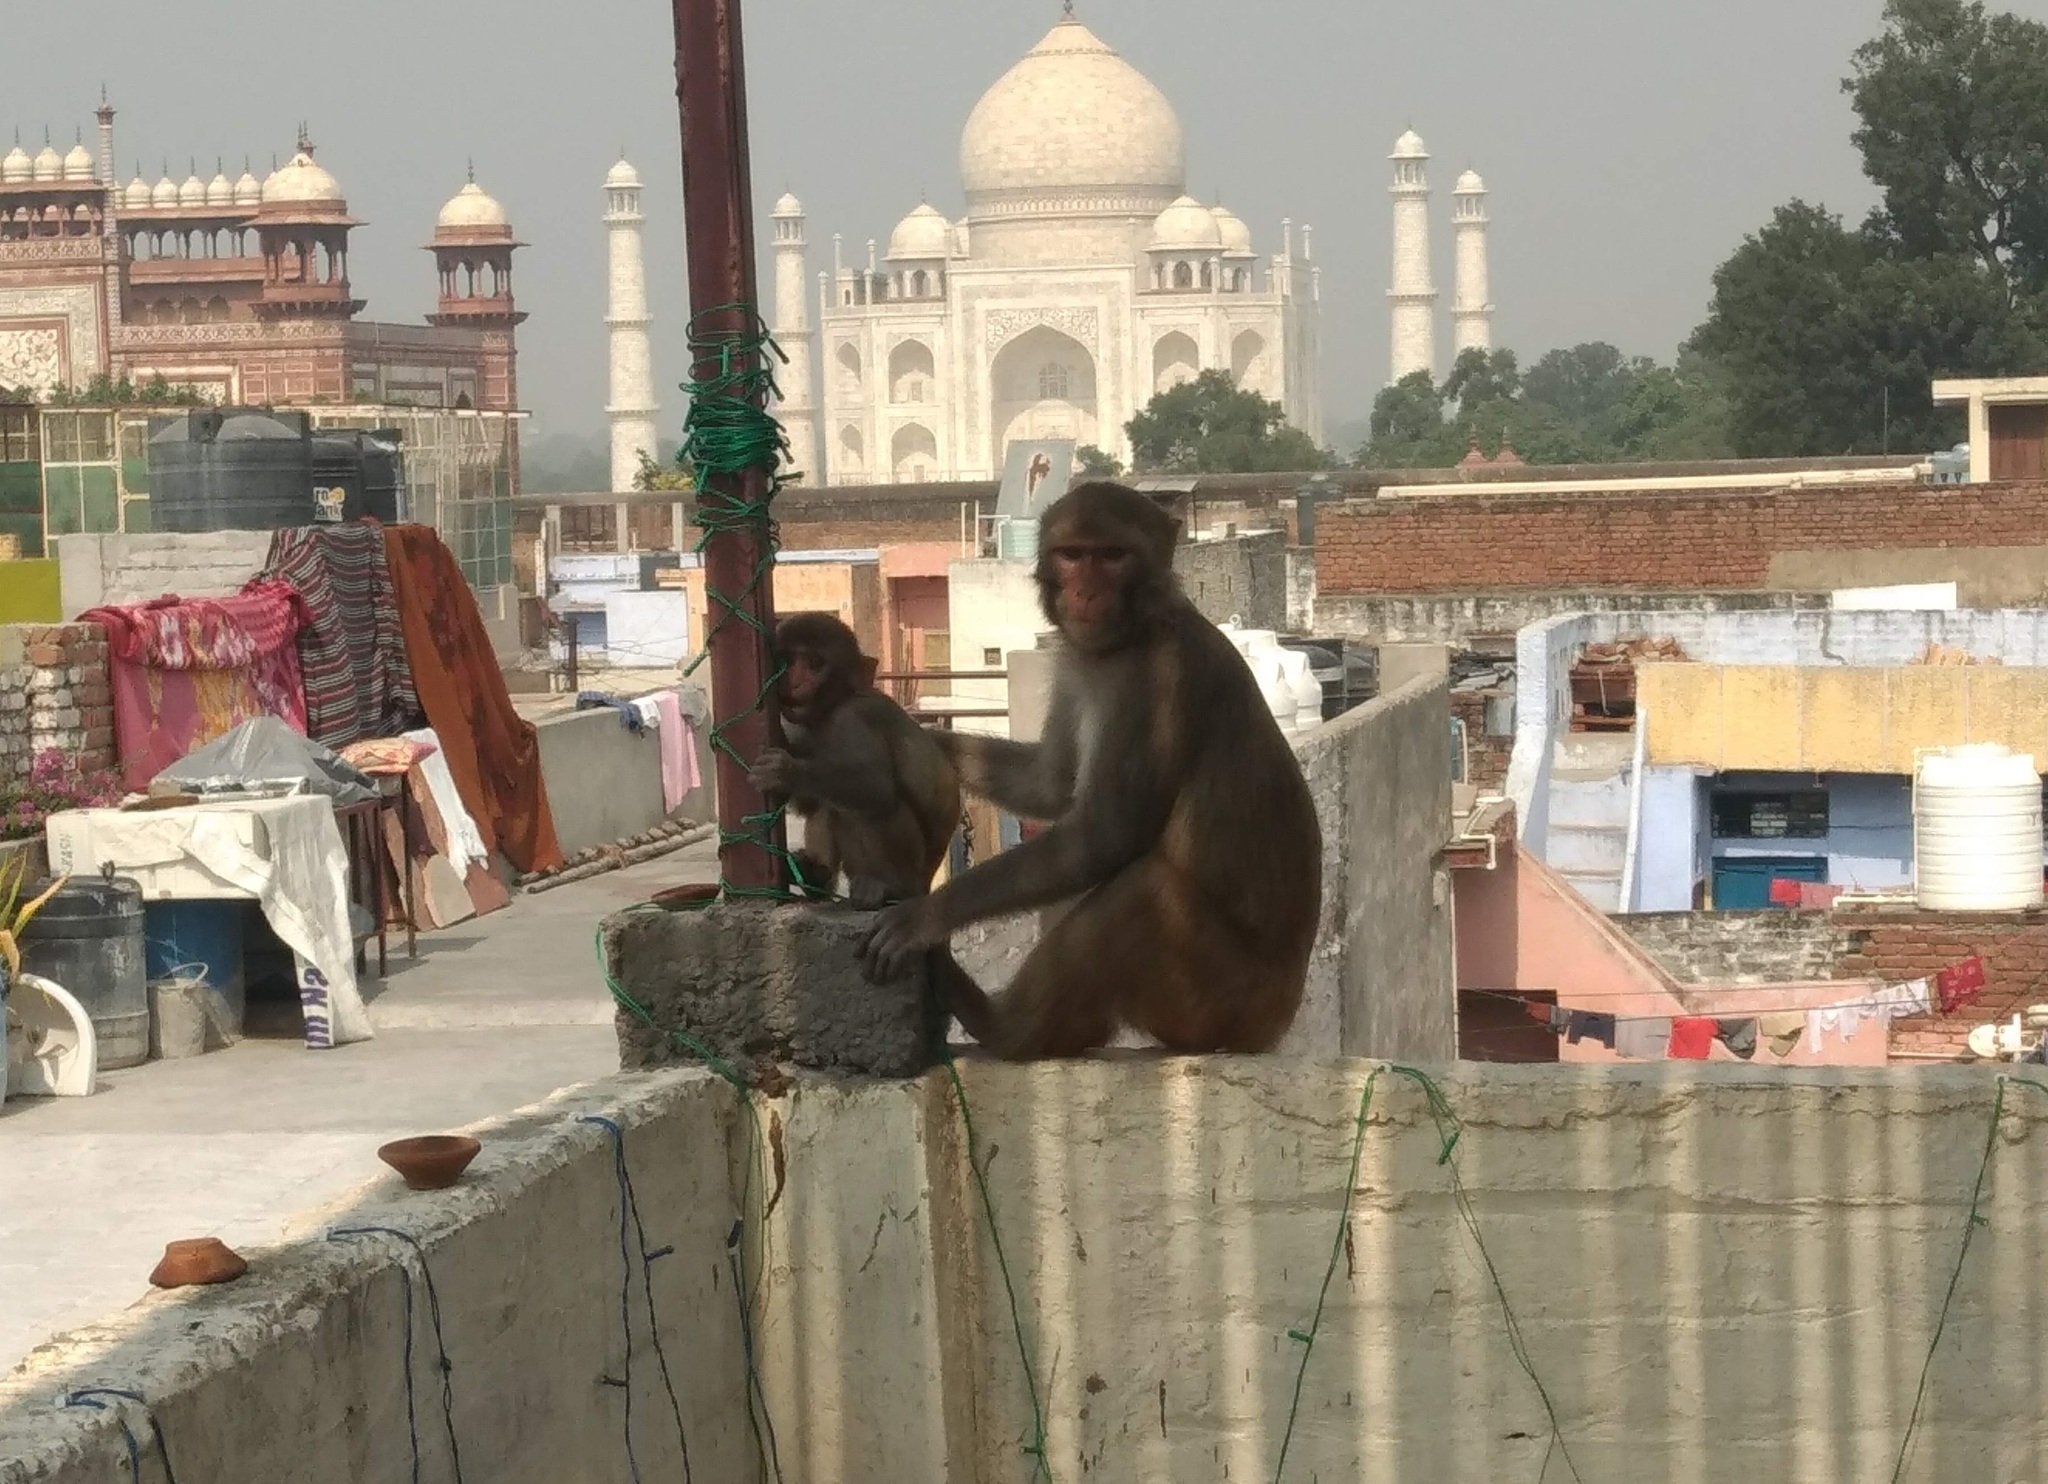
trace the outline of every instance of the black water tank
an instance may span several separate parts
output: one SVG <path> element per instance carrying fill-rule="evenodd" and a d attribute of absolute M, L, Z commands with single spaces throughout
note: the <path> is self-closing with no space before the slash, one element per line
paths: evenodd
<path fill-rule="evenodd" d="M 140 885 L 128 877 L 73 877 L 45 903 L 23 933 L 20 949 L 23 970 L 58 983 L 80 1002 L 93 1023 L 98 1044 L 98 1067 L 103 1070 L 135 1066 L 149 1057 L 149 1013 L 146 978 L 144 912 Z M 31 888 L 38 895 L 49 883 Z"/>
<path fill-rule="evenodd" d="M 312 438 L 312 455 L 317 519 L 324 522 L 356 520 L 368 515 L 388 524 L 398 522 L 402 464 L 397 431 L 339 429 L 323 429 Z"/>
<path fill-rule="evenodd" d="M 149 449 L 152 529 L 163 532 L 193 533 L 220 530 L 264 530 L 309 524 L 315 519 L 310 425 L 306 413 L 236 408 L 208 408 L 177 416 L 151 419 Z"/>

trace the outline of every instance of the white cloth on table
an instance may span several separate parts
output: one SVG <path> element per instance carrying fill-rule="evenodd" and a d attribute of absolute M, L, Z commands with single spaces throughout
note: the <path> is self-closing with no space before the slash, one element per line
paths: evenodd
<path fill-rule="evenodd" d="M 303 794 L 279 798 L 224 801 L 155 811 L 79 810 L 54 815 L 45 827 L 53 870 L 91 874 L 110 862 L 116 874 L 136 878 L 146 900 L 254 897 L 276 935 L 316 972 L 321 983 L 301 988 L 308 1046 L 318 1048 L 371 1039 L 373 1032 L 356 981 L 349 907 L 347 850 L 328 798 Z"/>
<path fill-rule="evenodd" d="M 417 764 L 444 827 L 448 857 L 459 876 L 465 876 L 471 862 L 488 865 L 489 851 L 473 818 L 464 806 L 435 732 L 430 728 L 404 733 L 405 740 L 432 744 L 435 750 Z"/>

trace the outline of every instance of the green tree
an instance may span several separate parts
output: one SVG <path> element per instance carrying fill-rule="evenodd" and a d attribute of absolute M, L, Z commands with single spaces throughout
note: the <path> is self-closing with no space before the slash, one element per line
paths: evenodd
<path fill-rule="evenodd" d="M 1521 390 L 1521 378 L 1515 353 L 1507 349 L 1487 350 L 1470 346 L 1459 353 L 1442 389 L 1444 399 L 1462 408 L 1476 408 L 1488 403 L 1514 400 Z"/>
<path fill-rule="evenodd" d="M 696 488 L 692 475 L 677 463 L 657 464 L 645 450 L 636 450 L 638 464 L 633 486 L 636 491 L 663 491 L 692 492 Z"/>
<path fill-rule="evenodd" d="M 1863 156 L 1866 174 L 1883 192 L 1885 225 L 1907 257 L 1967 254 L 2021 291 L 2037 293 L 2048 287 L 2048 26 L 1966 0 L 1888 0 L 1883 32 L 1854 53 L 1852 76 L 1844 81 L 1860 123 L 1852 138 Z"/>
<path fill-rule="evenodd" d="M 1255 392 L 1237 387 L 1228 372 L 1212 368 L 1155 396 L 1126 426 L 1133 450 L 1133 471 L 1147 473 L 1271 472 L 1327 468 L 1329 457 L 1303 432 L 1286 423 L 1281 406 Z"/>
<path fill-rule="evenodd" d="M 1370 427 L 1370 441 L 1358 451 L 1357 462 L 1364 466 L 1413 467 L 1437 462 L 1452 441 L 1444 420 L 1445 396 L 1426 371 L 1415 371 L 1386 387 L 1375 398 Z"/>
<path fill-rule="evenodd" d="M 1124 467 L 1121 461 L 1097 446 L 1092 444 L 1080 446 L 1076 451 L 1077 472 L 1083 479 L 1098 480 L 1116 480 L 1124 474 Z"/>
<path fill-rule="evenodd" d="M 1796 202 L 1778 209 L 1770 225 L 1748 239 L 1716 272 L 1709 316 L 1690 343 L 1726 371 L 1729 431 L 1736 450 L 1745 456 L 1868 454 L 1945 447 L 1963 435 L 1960 414 L 1932 406 L 1930 381 L 1938 375 L 1999 374 L 2037 367 L 2044 351 L 2036 303 L 2010 304 L 2002 273 L 1970 254 L 1912 255 L 1880 220 L 1854 232 L 1822 208 Z"/>

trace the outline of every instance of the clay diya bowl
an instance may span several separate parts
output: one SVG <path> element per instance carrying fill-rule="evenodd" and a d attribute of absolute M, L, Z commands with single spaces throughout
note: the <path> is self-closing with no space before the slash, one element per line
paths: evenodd
<path fill-rule="evenodd" d="M 152 1285 L 162 1288 L 216 1284 L 234 1280 L 246 1273 L 248 1265 L 245 1259 L 215 1237 L 170 1241 L 166 1246 L 164 1255 L 148 1277 Z"/>
<path fill-rule="evenodd" d="M 377 1152 L 380 1159 L 400 1173 L 409 1188 L 415 1190 L 436 1190 L 452 1186 L 480 1151 L 480 1143 L 473 1137 L 457 1135 L 434 1135 L 402 1139 L 382 1146 Z"/>

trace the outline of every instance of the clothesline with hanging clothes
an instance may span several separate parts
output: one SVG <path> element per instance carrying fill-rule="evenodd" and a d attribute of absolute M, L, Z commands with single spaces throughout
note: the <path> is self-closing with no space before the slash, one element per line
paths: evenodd
<path fill-rule="evenodd" d="M 596 690 L 579 691 L 576 698 L 577 710 L 612 708 L 619 713 L 621 724 L 637 736 L 655 731 L 660 743 L 664 809 L 673 812 L 702 782 L 694 731 L 708 713 L 697 687 L 674 687 L 631 699 Z"/>
<path fill-rule="evenodd" d="M 1589 1040 L 1631 1060 L 1705 1060 L 1716 1041 L 1740 1059 L 1752 1059 L 1761 1040 L 1781 1059 L 1790 1055 L 1803 1036 L 1812 1052 L 1821 1053 L 1830 1037 L 1851 1041 L 1867 1021 L 1880 1020 L 1888 1027 L 1893 1020 L 1933 1013 L 1951 1014 L 1980 999 L 1985 985 L 1982 957 L 1972 957 L 1926 978 L 1884 985 L 1854 998 L 1830 1004 L 1726 1016 L 1635 1016 L 1538 1002 L 1511 991 L 1466 991 L 1517 1002 L 1529 1017 L 1574 1045 Z"/>

